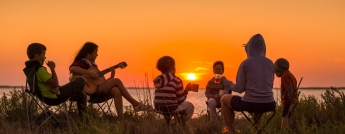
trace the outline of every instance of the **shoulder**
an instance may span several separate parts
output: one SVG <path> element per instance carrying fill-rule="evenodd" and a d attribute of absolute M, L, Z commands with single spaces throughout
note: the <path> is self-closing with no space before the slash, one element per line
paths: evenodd
<path fill-rule="evenodd" d="M 44 81 L 48 80 L 51 76 L 51 74 L 47 71 L 45 67 L 39 67 L 36 73 L 37 77 L 38 77 L 44 80 Z"/>
<path fill-rule="evenodd" d="M 182 80 L 178 77 L 176 77 L 172 79 L 175 83 L 182 83 Z"/>
<path fill-rule="evenodd" d="M 213 77 L 206 83 L 209 84 L 213 84 L 214 82 L 214 77 Z"/>
<path fill-rule="evenodd" d="M 72 64 L 70 67 L 75 66 L 80 67 L 84 69 L 87 69 L 93 65 L 84 60 L 79 60 L 73 63 Z"/>
<path fill-rule="evenodd" d="M 39 74 L 48 73 L 47 69 L 44 67 L 39 67 L 36 73 Z"/>
<path fill-rule="evenodd" d="M 281 81 L 285 83 L 288 82 L 290 82 L 294 77 L 289 71 L 285 71 L 282 75 L 281 77 Z"/>

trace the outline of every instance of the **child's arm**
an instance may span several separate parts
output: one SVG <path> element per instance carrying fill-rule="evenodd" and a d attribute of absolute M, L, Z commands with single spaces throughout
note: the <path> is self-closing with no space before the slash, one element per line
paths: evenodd
<path fill-rule="evenodd" d="M 238 70 L 236 78 L 236 84 L 235 84 L 231 81 L 227 80 L 224 76 L 221 78 L 221 83 L 224 87 L 225 88 L 229 89 L 236 92 L 241 93 L 245 91 L 245 73 L 243 69 L 244 63 L 241 63 L 241 64 Z"/>
<path fill-rule="evenodd" d="M 176 96 L 178 103 L 179 104 L 180 104 L 186 100 L 186 97 L 188 93 L 188 91 L 184 90 L 182 89 L 184 89 L 183 86 L 182 80 L 178 79 L 180 80 L 177 80 L 178 82 L 175 87 L 176 92 Z"/>
<path fill-rule="evenodd" d="M 290 78 L 285 76 L 282 76 L 281 80 L 282 82 L 281 84 L 283 85 L 287 93 L 288 97 L 288 99 L 291 101 L 289 102 L 293 102 L 294 98 L 295 99 L 293 91 L 293 86 L 292 82 Z"/>
<path fill-rule="evenodd" d="M 55 71 L 55 63 L 53 61 L 49 61 L 46 63 L 49 68 L 50 68 L 51 72 L 51 78 L 50 78 L 46 81 L 46 85 L 47 84 L 51 86 L 51 88 L 55 88 L 59 86 L 59 83 L 57 75 Z"/>
<path fill-rule="evenodd" d="M 205 97 L 206 95 L 207 99 L 215 97 L 211 94 L 211 90 L 212 90 L 209 84 L 211 83 L 209 81 L 206 87 L 205 93 Z"/>

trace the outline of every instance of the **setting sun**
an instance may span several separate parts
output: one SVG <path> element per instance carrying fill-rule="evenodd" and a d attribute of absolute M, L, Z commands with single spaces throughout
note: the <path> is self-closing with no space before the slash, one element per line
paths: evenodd
<path fill-rule="evenodd" d="M 191 73 L 187 75 L 187 79 L 190 80 L 196 80 L 196 75 L 192 73 Z"/>

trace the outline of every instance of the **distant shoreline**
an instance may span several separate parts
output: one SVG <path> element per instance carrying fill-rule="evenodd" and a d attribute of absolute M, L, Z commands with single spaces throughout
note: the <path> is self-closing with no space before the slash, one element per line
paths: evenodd
<path fill-rule="evenodd" d="M 330 86 L 328 87 L 301 87 L 298 89 L 329 89 L 332 87 Z M 3 88 L 21 88 L 26 86 L 14 86 L 4 85 L 0 85 L 0 89 Z M 143 89 L 143 87 L 125 87 L 128 89 Z M 331 86 L 338 89 L 345 89 L 345 87 L 341 86 L 343 87 L 339 87 Z M 154 89 L 154 87 L 150 87 L 150 89 Z M 147 87 L 144 87 L 144 89 L 147 89 Z M 201 89 L 206 89 L 204 88 L 198 88 Z M 275 89 L 280 89 L 278 88 L 272 88 Z"/>

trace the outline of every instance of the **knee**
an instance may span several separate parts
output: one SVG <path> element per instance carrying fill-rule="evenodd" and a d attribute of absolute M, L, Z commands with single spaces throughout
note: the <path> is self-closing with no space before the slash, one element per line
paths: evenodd
<path fill-rule="evenodd" d="M 121 83 L 121 80 L 119 78 L 115 78 L 111 80 L 115 83 Z"/>
<path fill-rule="evenodd" d="M 225 94 L 227 95 L 223 95 L 220 100 L 221 100 L 222 103 L 224 103 L 228 101 L 230 98 L 231 100 L 231 95 Z"/>
<path fill-rule="evenodd" d="M 189 107 L 189 108 L 194 110 L 194 105 L 190 102 L 186 101 L 183 103 L 186 103 L 186 106 Z"/>
<path fill-rule="evenodd" d="M 113 87 L 111 90 L 112 94 L 115 95 L 121 95 L 121 92 L 119 88 L 117 87 Z"/>
<path fill-rule="evenodd" d="M 209 108 L 210 107 L 217 107 L 217 103 L 218 103 L 214 98 L 210 98 L 208 101 Z"/>

